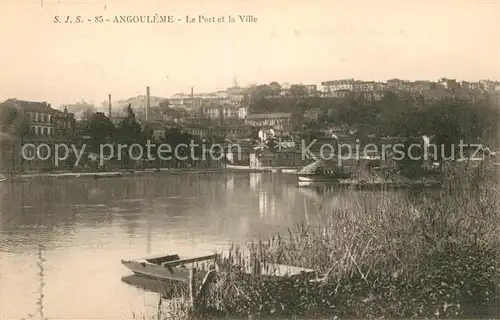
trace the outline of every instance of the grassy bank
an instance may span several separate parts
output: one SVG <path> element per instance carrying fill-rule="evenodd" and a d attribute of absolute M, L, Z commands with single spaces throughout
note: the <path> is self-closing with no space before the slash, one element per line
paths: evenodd
<path fill-rule="evenodd" d="M 374 209 L 368 211 L 361 203 L 352 203 L 331 213 L 325 225 L 317 227 L 300 225 L 288 233 L 245 248 L 234 248 L 220 263 L 228 273 L 220 274 L 208 289 L 208 293 L 200 303 L 198 317 L 203 319 L 228 316 L 232 318 L 253 315 L 266 318 L 298 316 L 318 318 L 392 318 L 424 317 L 433 318 L 457 318 L 498 317 L 497 295 L 499 265 L 497 260 L 500 240 L 500 194 L 497 184 L 497 172 L 484 168 L 469 170 L 459 168 L 445 189 L 436 192 L 409 194 L 403 197 L 387 193 Z M 244 280 L 235 271 L 242 262 L 241 257 L 248 254 L 266 263 L 280 263 L 316 269 L 320 272 L 321 280 L 313 283 L 302 280 L 275 282 L 256 279 Z M 164 302 L 173 318 L 187 318 L 188 304 L 181 299 Z"/>

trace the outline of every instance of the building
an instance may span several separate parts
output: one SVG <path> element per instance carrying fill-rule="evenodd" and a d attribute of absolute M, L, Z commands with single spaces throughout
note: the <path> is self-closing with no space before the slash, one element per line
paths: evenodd
<path fill-rule="evenodd" d="M 317 122 L 321 115 L 322 114 L 320 109 L 319 108 L 315 108 L 313 109 L 309 109 L 304 112 L 304 120 L 307 120 L 311 122 Z"/>
<path fill-rule="evenodd" d="M 375 82 L 373 81 L 355 81 L 354 83 L 353 90 L 356 91 L 367 92 L 371 92 L 375 90 Z"/>
<path fill-rule="evenodd" d="M 180 93 L 174 95 L 168 99 L 169 105 L 170 107 L 177 108 L 182 108 L 190 110 L 197 104 L 194 99 L 191 95 Z"/>
<path fill-rule="evenodd" d="M 252 128 L 247 125 L 243 124 L 224 124 L 214 128 L 214 134 L 218 136 L 223 137 L 230 140 L 240 140 L 250 138 L 252 132 Z"/>
<path fill-rule="evenodd" d="M 481 87 L 479 82 L 472 82 L 463 81 L 461 82 L 461 86 L 463 89 L 472 90 L 476 90 L 481 88 L 479 87 Z"/>
<path fill-rule="evenodd" d="M 226 90 L 220 90 L 216 92 L 208 93 L 200 93 L 194 94 L 193 89 L 190 94 L 179 93 L 174 95 L 168 100 L 170 106 L 195 111 L 204 106 L 210 104 L 234 106 L 240 107 L 244 99 L 247 89 L 238 87 L 230 87 Z"/>
<path fill-rule="evenodd" d="M 88 123 L 86 120 L 79 120 L 81 121 L 76 121 L 75 126 L 75 136 L 79 137 L 81 139 L 86 140 L 91 138 L 89 134 Z"/>
<path fill-rule="evenodd" d="M 123 110 L 130 104 L 131 107 L 138 121 L 146 121 L 148 115 L 150 115 L 146 109 L 147 107 L 147 95 L 140 95 L 138 96 L 129 98 L 125 100 L 121 100 L 113 102 L 113 106 L 117 107 L 119 116 L 121 114 L 125 115 L 126 114 Z M 168 99 L 160 97 L 150 96 L 149 99 L 149 108 L 157 107 L 163 102 L 167 101 Z"/>
<path fill-rule="evenodd" d="M 381 82 L 375 82 L 374 85 L 374 90 L 377 91 L 383 91 L 387 89 L 387 83 Z"/>
<path fill-rule="evenodd" d="M 210 119 L 216 119 L 222 121 L 225 119 L 239 119 L 239 108 L 233 105 L 225 104 L 227 105 L 218 105 L 213 104 L 203 107 L 203 112 L 202 110 L 203 117 Z"/>
<path fill-rule="evenodd" d="M 76 134 L 76 122 L 75 117 L 73 113 L 69 113 L 67 108 L 65 106 L 64 111 L 56 110 L 53 115 L 54 123 L 54 128 L 55 136 L 62 137 L 74 137 Z"/>
<path fill-rule="evenodd" d="M 353 91 L 355 87 L 355 83 L 354 79 L 343 79 L 345 80 L 340 80 L 326 81 L 321 83 L 323 90 L 324 95 L 331 96 L 335 96 L 335 92 L 338 91 Z"/>
<path fill-rule="evenodd" d="M 14 171 L 50 171 L 56 169 L 68 169 L 72 167 L 71 158 L 67 161 L 55 162 L 53 157 L 49 156 L 57 144 L 67 143 L 75 143 L 76 123 L 74 119 L 74 114 L 54 109 L 47 102 L 38 102 L 24 101 L 16 99 L 10 99 L 0 104 L 0 108 L 10 108 L 17 111 L 17 116 L 19 120 L 17 128 L 18 132 L 12 132 L 13 138 L 9 139 L 10 143 L 9 150 L 3 150 L 12 155 L 10 167 Z M 17 156 L 25 145 L 30 145 L 26 150 L 25 157 Z"/>
<path fill-rule="evenodd" d="M 183 127 L 183 131 L 190 134 L 190 135 L 198 137 L 202 139 L 207 139 L 212 138 L 212 130 L 206 126 L 192 123 L 194 124 L 190 124 Z"/>
<path fill-rule="evenodd" d="M 387 80 L 387 89 L 394 90 L 404 90 L 408 88 L 409 81 L 395 78 L 393 79 Z"/>
<path fill-rule="evenodd" d="M 432 90 L 436 88 L 436 84 L 430 81 L 416 81 L 410 83 L 410 90 L 408 91 L 412 92 L 417 93 L 415 92 L 420 92 Z"/>
<path fill-rule="evenodd" d="M 77 120 L 81 120 L 85 118 L 87 113 L 92 113 L 96 109 L 94 105 L 90 104 L 85 101 L 81 101 L 73 104 L 70 104 L 66 105 L 68 112 L 74 114 L 74 118 Z"/>
<path fill-rule="evenodd" d="M 169 129 L 178 128 L 178 125 L 174 122 L 163 122 L 153 121 L 149 121 L 144 124 L 144 129 L 149 131 L 150 129 L 152 143 L 153 142 L 158 142 L 162 141 L 165 137 L 166 134 Z"/>
<path fill-rule="evenodd" d="M 248 113 L 248 108 L 246 107 L 242 107 L 238 108 L 238 119 L 243 120 L 247 117 Z"/>
<path fill-rule="evenodd" d="M 52 109 L 50 105 L 45 102 L 37 102 L 25 101 L 14 99 L 9 99 L 0 104 L 0 107 L 14 108 L 21 111 L 24 120 L 28 128 L 28 135 L 33 136 L 55 136 L 55 131 L 53 117 L 56 111 L 55 109 Z"/>
<path fill-rule="evenodd" d="M 246 117 L 245 122 L 248 126 L 267 129 L 273 129 L 276 133 L 280 133 L 284 134 L 292 132 L 301 125 L 301 122 L 298 116 L 297 116 L 292 113 L 267 113 L 263 114 L 251 114 Z"/>
<path fill-rule="evenodd" d="M 236 85 L 236 86 L 231 87 L 226 90 L 228 92 L 229 96 L 243 96 L 247 93 L 248 89 L 249 88 L 240 87 Z"/>
<path fill-rule="evenodd" d="M 482 90 L 489 92 L 495 91 L 496 88 L 498 84 L 498 82 L 490 80 L 479 80 L 479 84 Z"/>
<path fill-rule="evenodd" d="M 304 89 L 307 96 L 316 96 L 318 93 L 317 85 L 304 85 Z"/>
<path fill-rule="evenodd" d="M 445 88 L 449 90 L 455 90 L 459 88 L 460 86 L 460 84 L 454 79 L 453 79 L 442 78 L 438 80 L 438 84 L 442 85 Z"/>

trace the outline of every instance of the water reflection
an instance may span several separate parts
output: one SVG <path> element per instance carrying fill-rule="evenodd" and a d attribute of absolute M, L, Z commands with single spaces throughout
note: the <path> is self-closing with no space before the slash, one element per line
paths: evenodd
<path fill-rule="evenodd" d="M 255 190 L 258 188 L 262 174 L 263 173 L 250 173 L 250 189 Z"/>
<path fill-rule="evenodd" d="M 121 278 L 121 281 L 129 285 L 142 290 L 154 293 L 159 294 L 164 298 L 170 299 L 172 298 L 181 296 L 183 292 L 187 291 L 186 285 L 178 282 L 167 281 L 156 279 L 152 279 L 144 277 L 134 275 L 130 275 Z"/>
<path fill-rule="evenodd" d="M 227 178 L 226 183 L 226 188 L 229 190 L 234 190 L 234 184 L 235 180 L 233 175 L 231 175 Z"/>
<path fill-rule="evenodd" d="M 119 280 L 130 274 L 120 263 L 120 259 L 140 257 L 149 253 L 177 253 L 181 255 L 210 254 L 215 250 L 225 248 L 232 242 L 241 243 L 291 229 L 298 223 L 323 224 L 325 214 L 348 203 L 357 202 L 368 205 L 380 201 L 379 196 L 348 191 L 326 191 L 297 188 L 295 175 L 260 173 L 193 174 L 186 174 L 100 179 L 82 177 L 75 179 L 48 178 L 15 184 L 1 184 L 0 189 L 0 240 L 1 262 L 0 310 L 4 319 L 21 318 L 36 311 L 37 274 L 36 259 L 38 244 L 43 244 L 47 251 L 45 313 L 48 318 L 103 319 L 122 318 L 145 309 L 145 300 L 156 308 L 156 296 L 143 293 Z"/>

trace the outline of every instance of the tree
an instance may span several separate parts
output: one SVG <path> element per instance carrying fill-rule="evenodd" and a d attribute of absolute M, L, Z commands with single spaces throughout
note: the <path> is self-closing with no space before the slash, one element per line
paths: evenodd
<path fill-rule="evenodd" d="M 12 166 L 10 169 L 12 172 L 16 171 L 17 163 L 19 159 L 22 167 L 20 168 L 24 168 L 22 164 L 24 160 L 22 156 L 18 158 L 18 154 L 14 150 L 16 149 L 15 144 L 16 146 L 15 140 L 19 139 L 21 147 L 24 143 L 24 138 L 30 135 L 28 122 L 25 118 L 25 114 L 23 110 L 14 105 L 7 105 L 0 106 L 0 131 L 6 132 L 6 134 L 14 139 L 7 142 L 8 147 L 12 152 L 11 157 L 12 162 L 10 162 Z"/>
<path fill-rule="evenodd" d="M 291 85 L 289 90 L 291 95 L 294 97 L 299 97 L 304 96 L 308 93 L 303 85 Z"/>
<path fill-rule="evenodd" d="M 183 132 L 177 128 L 171 128 L 166 131 L 163 141 L 163 143 L 169 145 L 172 152 L 168 155 L 162 155 L 164 156 L 171 156 L 175 164 L 175 168 L 179 166 L 179 160 L 183 161 L 188 159 L 191 160 L 191 150 L 185 147 L 190 145 L 192 140 L 194 142 L 194 137 L 187 132 Z M 199 151 L 195 150 L 195 156 L 199 156 Z"/>
<path fill-rule="evenodd" d="M 126 107 L 127 116 L 121 123 L 119 127 L 119 138 L 122 142 L 129 143 L 142 143 L 144 138 L 141 126 L 136 119 L 135 114 L 132 109 L 130 104 Z"/>
<path fill-rule="evenodd" d="M 164 99 L 166 100 L 161 101 L 158 105 L 159 108 L 163 110 L 164 109 L 170 108 L 170 103 L 168 99 Z"/>
<path fill-rule="evenodd" d="M 134 144 L 144 145 L 146 141 L 145 136 L 140 124 L 137 121 L 134 113 L 131 107 L 130 103 L 126 108 L 127 116 L 120 124 L 117 130 L 118 141 L 121 145 L 125 145 L 129 148 L 123 148 L 121 156 L 125 165 L 130 165 L 130 146 Z M 132 155 L 136 156 L 137 154 Z"/>
<path fill-rule="evenodd" d="M 110 120 L 105 114 L 101 112 L 97 112 L 92 115 L 88 124 L 88 132 L 91 138 L 91 147 L 94 152 L 98 152 L 100 149 L 100 145 L 107 142 L 111 140 L 115 137 L 116 133 L 116 129 L 114 125 Z"/>
<path fill-rule="evenodd" d="M 256 87 L 254 89 L 251 94 L 252 94 L 252 100 L 258 100 L 271 96 L 275 92 L 273 88 L 268 85 L 264 84 L 263 85 L 259 85 Z"/>
<path fill-rule="evenodd" d="M 93 116 L 95 112 L 95 108 L 87 108 L 83 110 L 83 114 L 82 116 L 83 120 L 87 121 L 88 122 L 92 119 L 92 115 Z"/>
<path fill-rule="evenodd" d="M 269 87 L 273 90 L 273 94 L 277 95 L 280 94 L 280 93 L 282 89 L 281 85 L 277 82 L 271 82 L 269 85 Z"/>

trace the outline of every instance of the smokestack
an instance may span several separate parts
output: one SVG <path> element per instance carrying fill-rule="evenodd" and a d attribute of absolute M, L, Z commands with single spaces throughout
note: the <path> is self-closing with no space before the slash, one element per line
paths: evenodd
<path fill-rule="evenodd" d="M 191 107 L 194 112 L 195 109 L 194 93 L 194 87 L 191 87 Z"/>
<path fill-rule="evenodd" d="M 111 119 L 111 113 L 112 105 L 111 98 L 111 94 L 109 94 L 108 97 L 108 118 Z"/>
<path fill-rule="evenodd" d="M 146 88 L 146 113 L 145 117 L 146 121 L 149 120 L 150 106 L 150 88 L 148 85 Z"/>
<path fill-rule="evenodd" d="M 219 106 L 219 120 L 220 124 L 223 124 L 224 120 L 224 110 L 223 106 Z"/>

